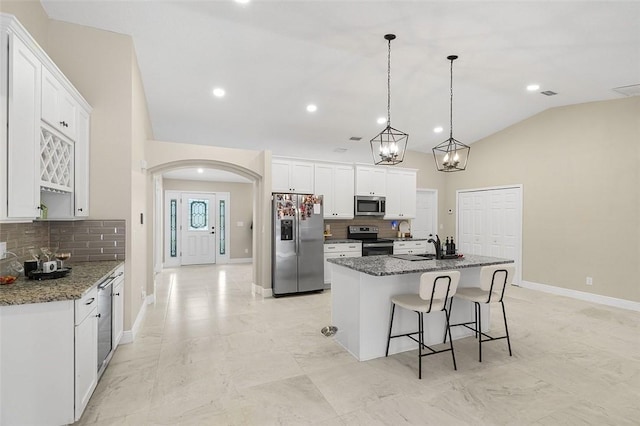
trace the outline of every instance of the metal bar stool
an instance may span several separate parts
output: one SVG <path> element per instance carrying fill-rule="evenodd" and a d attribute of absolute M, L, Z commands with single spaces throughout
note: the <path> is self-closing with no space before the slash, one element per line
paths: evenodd
<path fill-rule="evenodd" d="M 419 294 L 405 294 L 393 296 L 391 300 L 392 306 L 388 338 L 385 356 L 388 356 L 390 339 L 400 337 L 408 337 L 418 343 L 419 367 L 419 379 L 421 379 L 422 367 L 422 357 L 448 351 L 451 351 L 454 369 L 457 370 L 449 323 L 449 313 L 447 309 L 447 300 L 453 297 L 456 292 L 460 277 L 460 271 L 438 271 L 421 274 Z M 449 349 L 435 350 L 424 343 L 424 333 L 423 314 L 444 310 L 446 322 L 446 328 L 445 333 L 449 334 L 450 345 Z M 418 317 L 418 331 L 404 334 L 392 335 L 393 319 L 396 305 L 416 313 Z M 430 350 L 423 354 L 423 349 Z M 418 338 L 413 337 L 417 334 Z"/>
<path fill-rule="evenodd" d="M 479 362 L 482 362 L 482 343 L 485 342 L 503 339 L 507 340 L 509 355 L 512 356 L 512 353 L 505 309 L 503 298 L 507 284 L 511 284 L 515 271 L 515 265 L 511 264 L 507 265 L 501 264 L 482 267 L 480 273 L 480 287 L 467 287 L 459 288 L 454 297 L 474 302 L 475 317 L 474 321 L 449 325 L 452 327 L 457 326 L 463 326 L 473 331 L 479 343 Z M 490 304 L 493 303 L 501 303 L 505 330 L 505 336 L 494 337 L 482 332 L 481 309 L 481 304 Z M 449 306 L 449 311 L 452 308 L 453 298 Z M 445 332 L 444 341 L 446 342 L 447 336 Z"/>

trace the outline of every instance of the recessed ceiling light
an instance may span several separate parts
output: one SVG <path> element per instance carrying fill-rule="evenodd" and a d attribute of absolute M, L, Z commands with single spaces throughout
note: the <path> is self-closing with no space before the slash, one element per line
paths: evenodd
<path fill-rule="evenodd" d="M 201 168 L 198 168 L 197 171 L 200 175 L 201 174 L 205 171 Z"/>
<path fill-rule="evenodd" d="M 220 98 L 225 96 L 225 90 L 221 88 L 214 88 L 213 91 L 213 95 L 216 97 Z"/>
<path fill-rule="evenodd" d="M 443 131 L 443 127 L 439 126 L 438 126 L 433 129 L 433 131 L 436 133 L 441 133 Z"/>
<path fill-rule="evenodd" d="M 540 85 L 536 84 L 531 84 L 526 87 L 527 91 L 538 91 L 536 90 L 540 89 Z"/>
<path fill-rule="evenodd" d="M 313 104 L 309 104 L 308 106 L 307 104 L 306 110 L 309 112 L 316 112 L 317 110 L 317 106 Z"/>
<path fill-rule="evenodd" d="M 380 124 L 386 124 L 387 120 L 385 117 L 380 117 L 377 119 L 377 123 Z"/>

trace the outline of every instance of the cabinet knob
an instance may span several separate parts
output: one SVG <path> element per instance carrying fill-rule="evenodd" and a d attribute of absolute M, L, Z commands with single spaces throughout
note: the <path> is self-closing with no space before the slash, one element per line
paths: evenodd
<path fill-rule="evenodd" d="M 101 318 L 101 314 L 99 312 L 96 316 L 95 314 L 95 317 L 100 318 Z"/>
<path fill-rule="evenodd" d="M 77 210 L 80 212 L 84 211 L 83 210 L 83 208 L 78 208 Z"/>
<path fill-rule="evenodd" d="M 120 295 L 119 291 L 118 293 L 114 293 L 111 295 L 116 296 L 120 296 Z"/>

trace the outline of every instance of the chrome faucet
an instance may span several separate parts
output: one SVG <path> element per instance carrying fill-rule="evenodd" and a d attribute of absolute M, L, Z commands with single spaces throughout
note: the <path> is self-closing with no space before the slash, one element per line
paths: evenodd
<path fill-rule="evenodd" d="M 427 240 L 428 243 L 433 243 L 435 247 L 436 255 L 436 259 L 442 259 L 442 253 L 441 242 L 438 235 L 436 233 L 435 238 L 435 240 L 433 234 L 428 235 L 432 237 Z"/>

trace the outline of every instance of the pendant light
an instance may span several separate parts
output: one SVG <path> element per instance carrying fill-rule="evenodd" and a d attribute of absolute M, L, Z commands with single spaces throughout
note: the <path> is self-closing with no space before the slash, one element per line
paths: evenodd
<path fill-rule="evenodd" d="M 374 164 L 379 165 L 395 165 L 403 161 L 405 153 L 409 135 L 391 127 L 390 113 L 390 64 L 391 42 L 397 37 L 393 34 L 387 34 L 383 37 L 388 41 L 388 67 L 387 84 L 388 88 L 387 107 L 387 125 L 385 129 L 372 139 L 370 141 Z"/>
<path fill-rule="evenodd" d="M 453 126 L 452 122 L 453 108 L 453 61 L 459 57 L 456 55 L 451 55 L 446 58 L 451 62 L 450 69 L 450 137 L 432 149 L 436 165 L 438 171 L 449 172 L 461 171 L 466 169 L 467 162 L 469 157 L 470 147 L 453 138 Z"/>

